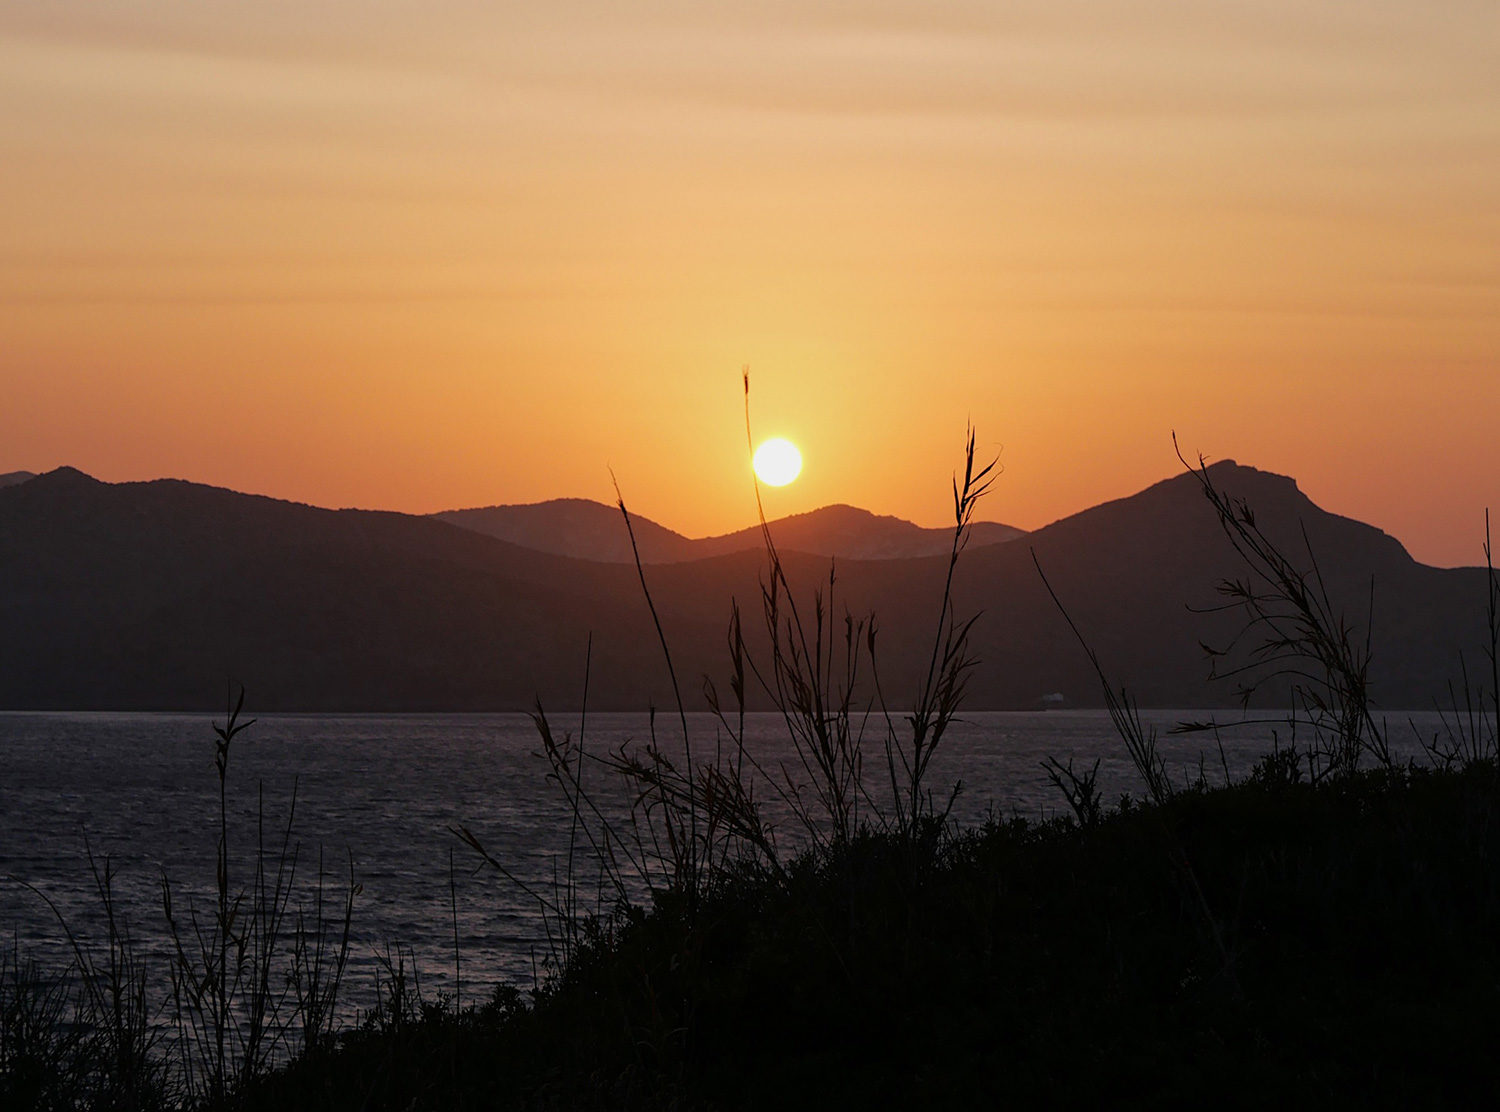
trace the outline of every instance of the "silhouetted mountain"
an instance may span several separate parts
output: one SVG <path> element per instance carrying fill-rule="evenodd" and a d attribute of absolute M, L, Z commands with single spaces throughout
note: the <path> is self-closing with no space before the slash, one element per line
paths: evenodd
<path fill-rule="evenodd" d="M 618 508 L 585 499 L 559 499 L 535 504 L 507 505 L 447 511 L 432 515 L 439 519 L 493 537 L 539 551 L 610 563 L 634 563 L 634 556 L 623 516 Z M 666 563 L 692 559 L 695 541 L 633 513 L 631 523 L 642 560 L 647 563 Z"/>
<path fill-rule="evenodd" d="M 877 515 L 846 504 L 835 504 L 814 511 L 775 520 L 770 525 L 778 548 L 786 552 L 799 552 L 842 560 L 904 559 L 949 553 L 954 536 L 952 528 L 924 528 L 894 516 Z M 759 526 L 698 541 L 695 558 L 761 548 L 762 540 Z M 974 546 L 1003 543 L 1024 535 L 1025 531 L 995 522 L 976 522 L 973 527 L 970 544 Z"/>
<path fill-rule="evenodd" d="M 216 706 L 230 677 L 246 682 L 260 708 L 526 707 L 537 693 L 554 700 L 576 698 L 587 632 L 595 624 L 616 634 L 598 652 L 633 655 L 653 632 L 631 591 L 634 569 L 571 561 L 511 545 L 432 519 L 366 511 L 332 511 L 171 480 L 111 485 L 66 468 L 0 491 L 0 707 L 174 708 Z M 538 678 L 563 677 L 557 688 Z"/>
<path fill-rule="evenodd" d="M 582 499 L 565 499 L 534 504 L 447 511 L 433 516 L 509 542 L 543 551 L 597 561 L 631 563 L 635 560 L 622 516 L 617 508 Z M 952 529 L 927 529 L 893 516 L 881 516 L 841 503 L 770 522 L 777 544 L 784 551 L 855 560 L 902 559 L 949 552 L 952 541 Z M 632 526 L 642 562 L 650 564 L 676 563 L 739 552 L 760 550 L 763 542 L 759 526 L 708 538 L 692 539 L 632 513 Z M 1001 543 L 1025 535 L 1023 530 L 993 522 L 974 523 L 971 546 Z"/>
<path fill-rule="evenodd" d="M 538 694 L 553 708 L 578 705 L 586 646 L 592 636 L 591 707 L 670 706 L 672 693 L 634 567 L 543 553 L 432 518 L 365 511 L 332 511 L 175 481 L 111 485 L 64 468 L 0 491 L 0 708 L 198 708 L 218 705 L 228 676 L 247 684 L 257 709 L 525 709 Z M 1224 706 L 1233 691 L 1209 682 L 1199 641 L 1225 642 L 1236 626 L 1232 615 L 1194 612 L 1216 604 L 1215 583 L 1240 569 L 1194 476 L 1183 475 L 1036 530 L 1025 544 L 975 545 L 964 555 L 955 587 L 959 613 L 981 608 L 969 708 L 1033 707 L 1044 693 L 1061 692 L 1070 706 L 1099 705 L 1098 683 L 1036 573 L 1032 550 L 1112 675 L 1148 706 Z M 1303 528 L 1337 600 L 1362 623 L 1374 577 L 1374 693 L 1386 707 L 1428 707 L 1457 669 L 1458 650 L 1476 651 L 1483 631 L 1484 570 L 1425 568 L 1380 530 L 1319 510 L 1287 479 L 1225 462 L 1210 471 L 1215 482 L 1250 501 L 1260 522 L 1292 552 L 1301 552 Z M 724 635 L 732 597 L 742 599 L 752 652 L 765 652 L 759 617 L 760 552 L 746 551 L 646 569 L 686 698 L 696 706 L 705 673 L 727 693 Z M 889 703 L 902 706 L 925 671 L 947 557 L 839 561 L 833 614 L 879 612 L 881 677 Z M 787 570 L 804 596 L 829 578 L 827 559 L 790 553 Z"/>
<path fill-rule="evenodd" d="M 0 474 L 0 488 L 2 488 L 23 483 L 35 477 L 34 473 L 27 471 L 17 471 L 9 473 Z"/>
<path fill-rule="evenodd" d="M 1200 641 L 1222 648 L 1243 625 L 1238 613 L 1209 613 L 1225 601 L 1215 588 L 1224 577 L 1244 575 L 1195 476 L 1185 474 L 1154 485 L 1139 494 L 1086 510 L 1033 533 L 1026 545 L 976 550 L 960 569 L 965 601 L 991 608 L 977 631 L 977 645 L 986 662 L 983 688 L 988 702 L 1017 706 L 1047 691 L 1061 691 L 1071 703 L 1095 703 L 1097 683 L 1075 641 L 1050 631 L 1057 611 L 1030 562 L 1032 551 L 1117 684 L 1124 682 L 1145 706 L 1228 704 L 1234 691 L 1233 683 L 1203 684 L 1207 668 Z M 1292 479 L 1224 461 L 1208 469 L 1215 486 L 1248 502 L 1260 526 L 1305 570 L 1317 562 L 1334 603 L 1359 631 L 1372 628 L 1372 691 L 1387 708 L 1430 709 L 1458 670 L 1458 651 L 1476 652 L 1483 636 L 1486 575 L 1483 569 L 1437 569 L 1416 563 L 1395 539 L 1369 525 L 1323 511 L 1304 496 Z"/>

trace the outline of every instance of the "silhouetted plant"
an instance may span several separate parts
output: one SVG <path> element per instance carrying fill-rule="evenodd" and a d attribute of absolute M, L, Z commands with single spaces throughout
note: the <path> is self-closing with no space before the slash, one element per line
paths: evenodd
<path fill-rule="evenodd" d="M 293 998 L 295 1022 L 301 1033 L 300 1053 L 311 1056 L 332 1043 L 338 1020 L 338 999 L 347 965 L 355 899 L 362 893 L 362 886 L 355 882 L 352 854 L 348 862 L 349 877 L 337 918 L 333 923 L 336 933 L 330 934 L 325 916 L 325 873 L 322 849 L 319 850 L 317 878 L 308 919 L 308 908 L 298 907 L 288 976 Z"/>
<path fill-rule="evenodd" d="M 945 818 L 961 785 L 956 785 L 941 815 L 934 810 L 932 798 L 926 787 L 927 769 L 963 699 L 968 676 L 978 662 L 970 651 L 970 634 L 979 614 L 959 620 L 954 613 L 953 584 L 959 560 L 970 539 L 975 508 L 994 482 L 998 458 L 976 469 L 975 434 L 972 425 L 967 431 L 963 482 L 953 476 L 954 531 L 938 618 L 928 668 L 914 709 L 908 717 L 911 738 L 907 744 L 895 730 L 888 730 L 888 758 L 893 751 L 903 774 L 893 786 L 905 790 L 904 809 L 901 790 L 896 793 L 898 827 L 907 832 L 920 826 L 924 818 Z"/>
<path fill-rule="evenodd" d="M 1238 995 L 1237 955 L 1226 937 L 1226 926 L 1207 898 L 1195 866 L 1177 830 L 1164 818 L 1175 794 L 1157 745 L 1158 736 L 1154 726 L 1142 724 L 1137 703 L 1123 686 L 1117 690 L 1110 681 L 1097 654 L 1082 633 L 1045 574 L 1033 548 L 1032 560 L 1051 598 L 1081 646 L 1100 681 L 1101 690 L 1110 718 L 1151 798 L 1153 819 L 1160 835 L 1162 851 L 1183 896 L 1194 910 L 1196 922 L 1220 959 L 1220 974 Z M 1051 777 L 1072 804 L 1071 787 Z M 1126 801 L 1122 799 L 1121 811 L 1128 810 Z"/>
<path fill-rule="evenodd" d="M 85 851 L 104 926 L 102 954 L 75 933 L 51 897 L 30 884 L 23 886 L 47 903 L 72 953 L 72 967 L 48 984 L 15 954 L 8 988 L 0 984 L 0 1075 L 14 1075 L 9 1084 L 0 1080 L 0 1091 L 29 1074 L 39 1087 L 31 1093 L 32 1107 L 102 1107 L 124 1109 L 154 1108 L 164 1102 L 169 1092 L 167 1073 L 159 1052 L 164 1032 L 149 1007 L 147 970 L 136 949 L 128 923 L 115 897 L 113 864 L 109 857 L 97 859 L 85 838 Z M 29 1106 L 17 1098 L 16 1107 Z"/>
<path fill-rule="evenodd" d="M 1477 686 L 1471 677 L 1465 653 L 1459 654 L 1460 684 L 1448 683 L 1448 706 L 1438 705 L 1442 728 L 1429 739 L 1424 739 L 1424 747 L 1435 764 L 1445 767 L 1472 764 L 1481 761 L 1500 761 L 1500 578 L 1494 565 L 1489 514 L 1486 510 L 1484 551 L 1486 562 L 1485 598 L 1486 636 L 1483 653 L 1488 663 L 1489 689 L 1485 688 L 1482 680 Z"/>
<path fill-rule="evenodd" d="M 10 951 L 0 952 L 0 1107 L 20 1109 L 86 1107 L 92 1079 L 98 1064 L 87 1041 L 88 1027 L 77 1018 L 83 1003 L 69 971 L 47 976 L 15 946 Z"/>
<path fill-rule="evenodd" d="M 1273 790 L 1291 787 L 1302 782 L 1301 756 L 1295 747 L 1283 748 L 1273 740 L 1273 749 L 1255 762 L 1249 774 L 1249 782 Z"/>
<path fill-rule="evenodd" d="M 927 784 L 928 767 L 962 701 L 969 673 L 977 662 L 970 650 L 970 634 L 978 615 L 958 619 L 953 596 L 955 571 L 971 536 L 974 511 L 997 475 L 998 460 L 979 464 L 973 427 L 966 434 L 963 477 L 953 476 L 954 529 L 928 665 L 901 729 L 885 698 L 878 665 L 876 616 L 857 618 L 846 609 L 837 620 L 837 566 L 831 562 L 826 587 L 814 591 L 811 624 L 804 620 L 756 487 L 756 501 L 768 568 L 761 584 L 761 613 L 769 644 L 769 660 L 761 663 L 745 651 L 738 605 L 733 606 L 730 627 L 732 679 L 740 723 L 732 723 L 723 712 L 711 682 L 706 685 L 711 705 L 743 760 L 743 711 L 746 668 L 785 722 L 801 776 L 784 766 L 773 774 L 754 766 L 794 815 L 813 845 L 845 844 L 860 827 L 862 810 L 875 825 L 913 837 L 945 819 L 962 785 L 956 783 L 943 808 L 936 805 Z M 864 745 L 869 718 L 878 705 L 883 734 L 883 754 L 890 795 L 882 802 L 865 776 Z M 748 371 L 744 378 L 747 444 L 752 450 Z M 864 667 L 869 669 L 875 700 L 862 693 Z"/>
<path fill-rule="evenodd" d="M 232 883 L 228 812 L 229 764 L 235 740 L 255 722 L 242 720 L 245 693 L 242 687 L 216 732 L 214 757 L 219 802 L 213 913 L 205 919 L 189 900 L 185 918 L 178 917 L 170 878 L 161 877 L 162 904 L 172 950 L 171 985 L 184 1088 L 190 1101 L 216 1103 L 243 1089 L 293 1049 L 295 1034 L 306 1052 L 325 1044 L 332 1032 L 339 986 L 347 960 L 353 901 L 359 890 L 351 873 L 337 946 L 324 938 L 323 873 L 320 862 L 311 932 L 301 914 L 288 954 L 286 929 L 300 847 L 292 843 L 297 794 L 295 783 L 275 858 L 267 851 L 263 792 L 258 801 L 254 862 L 248 887 Z"/>
<path fill-rule="evenodd" d="M 962 700 L 973 659 L 969 638 L 975 619 L 956 616 L 953 594 L 955 569 L 971 535 L 974 509 L 993 481 L 997 462 L 978 463 L 973 429 L 966 438 L 964 471 L 953 480 L 954 531 L 929 661 L 910 712 L 899 719 L 886 705 L 876 664 L 876 622 L 838 611 L 836 564 L 804 612 L 755 488 L 766 567 L 760 583 L 761 616 L 769 647 L 760 658 L 746 644 L 740 607 L 733 601 L 727 635 L 732 703 L 726 706 L 712 680 L 705 676 L 703 694 L 718 724 L 712 748 L 694 747 L 671 650 L 637 545 L 631 515 L 617 488 L 617 502 L 629 536 L 640 584 L 668 671 L 682 736 L 670 752 L 661 742 L 653 707 L 645 742 L 597 754 L 585 748 L 591 644 L 584 663 L 584 711 L 577 736 L 555 730 L 540 703 L 532 714 L 552 781 L 559 787 L 569 816 L 569 848 L 549 890 L 518 878 L 464 825 L 453 830 L 472 850 L 534 900 L 541 914 L 549 969 L 565 969 L 582 948 L 612 937 L 613 923 L 643 899 L 680 901 L 688 913 L 723 883 L 750 870 L 782 882 L 785 862 L 762 801 L 772 798 L 793 817 L 804 845 L 825 853 L 847 845 L 867 826 L 929 841 L 946 819 L 959 786 L 938 806 L 928 787 L 929 766 Z M 763 693 L 786 726 L 793 757 L 773 767 L 763 764 L 746 744 L 745 716 L 751 683 Z M 886 790 L 876 789 L 866 772 L 863 750 L 872 716 L 882 727 Z M 622 814 L 601 804 L 591 773 L 627 787 L 630 803 Z M 586 843 L 596 870 L 596 898 L 591 911 L 583 901 L 576 857 Z M 744 376 L 747 446 L 753 450 L 748 373 Z"/>
<path fill-rule="evenodd" d="M 1101 762 L 1098 758 L 1086 772 L 1076 772 L 1072 756 L 1064 766 L 1055 756 L 1047 756 L 1042 763 L 1049 780 L 1063 795 L 1080 826 L 1090 827 L 1098 824 L 1103 814 L 1102 799 L 1097 782 Z"/>
<path fill-rule="evenodd" d="M 321 859 L 309 917 L 299 905 L 290 939 L 286 928 L 299 849 L 291 843 L 296 791 L 274 859 L 267 849 L 263 801 L 257 808 L 257 842 L 248 885 L 233 882 L 229 822 L 229 765 L 234 742 L 252 723 L 243 719 L 243 690 L 214 729 L 219 805 L 212 912 L 201 917 L 190 901 L 184 918 L 177 914 L 172 882 L 164 875 L 159 883 L 170 955 L 166 963 L 170 993 L 151 980 L 115 891 L 112 859 L 96 857 L 86 838 L 85 850 L 105 933 L 98 949 L 75 932 L 49 895 L 24 884 L 50 907 L 72 954 L 69 968 L 45 980 L 19 958 L 0 960 L 0 1107 L 146 1109 L 225 1105 L 278 1062 L 328 1049 L 339 1025 L 338 997 L 348 959 L 354 898 L 360 893 L 352 872 L 336 921 L 325 916 L 325 876 Z"/>
<path fill-rule="evenodd" d="M 1355 772 L 1366 753 L 1388 769 L 1394 764 L 1383 726 L 1373 716 L 1369 687 L 1370 623 L 1367 618 L 1363 638 L 1333 602 L 1305 528 L 1301 529 L 1306 562 L 1296 561 L 1265 532 L 1248 502 L 1217 488 L 1202 457 L 1192 466 L 1177 448 L 1178 459 L 1195 474 L 1246 574 L 1221 580 L 1217 590 L 1228 600 L 1220 609 L 1239 612 L 1243 623 L 1229 644 L 1222 647 L 1203 646 L 1211 661 L 1211 679 L 1236 678 L 1244 706 L 1257 689 L 1274 679 L 1289 682 L 1294 712 L 1313 733 L 1308 749 L 1313 778 Z M 1373 611 L 1374 584 L 1371 580 L 1370 597 Z"/>
<path fill-rule="evenodd" d="M 1033 548 L 1031 552 L 1034 564 L 1049 595 L 1082 648 L 1100 683 L 1101 692 L 1114 729 L 1123 742 L 1134 767 L 1147 789 L 1152 801 L 1159 805 L 1163 804 L 1173 795 L 1173 789 L 1158 747 L 1158 736 L 1155 727 L 1144 724 L 1140 718 L 1138 705 L 1125 687 L 1116 689 L 1109 679 L 1097 654 L 1075 622 L 1047 577 Z"/>

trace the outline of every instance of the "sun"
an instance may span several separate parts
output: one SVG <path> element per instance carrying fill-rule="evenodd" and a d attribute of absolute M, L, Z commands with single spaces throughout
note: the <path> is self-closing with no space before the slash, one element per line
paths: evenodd
<path fill-rule="evenodd" d="M 797 478 L 802 468 L 802 455 L 794 444 L 783 438 L 772 438 L 761 443 L 754 453 L 752 464 L 754 472 L 760 480 L 768 485 L 779 487 L 787 485 Z"/>

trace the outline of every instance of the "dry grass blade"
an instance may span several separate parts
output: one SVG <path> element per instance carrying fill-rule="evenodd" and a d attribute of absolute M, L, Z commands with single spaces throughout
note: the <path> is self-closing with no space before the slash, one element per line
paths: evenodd
<path fill-rule="evenodd" d="M 1194 466 L 1183 457 L 1174 435 L 1173 444 L 1181 463 L 1196 476 L 1231 546 L 1247 571 L 1243 578 L 1227 578 L 1218 585 L 1228 608 L 1242 614 L 1244 624 L 1228 646 L 1210 650 L 1214 678 L 1239 677 L 1243 705 L 1257 689 L 1274 679 L 1290 683 L 1295 709 L 1312 732 L 1313 776 L 1353 773 L 1366 753 L 1388 770 L 1393 760 L 1383 725 L 1374 718 L 1369 686 L 1374 589 L 1372 579 L 1363 638 L 1334 604 L 1305 527 L 1300 529 L 1306 564 L 1294 560 L 1270 537 L 1247 502 L 1217 488 L 1201 455 Z M 1220 662 L 1236 660 L 1242 651 L 1244 662 L 1221 668 Z"/>
<path fill-rule="evenodd" d="M 1144 725 L 1140 719 L 1138 706 L 1125 688 L 1114 689 L 1097 654 L 1079 628 L 1046 575 L 1034 548 L 1031 553 L 1034 564 L 1049 595 L 1085 653 L 1100 682 L 1101 691 L 1113 726 L 1123 742 L 1135 768 L 1154 803 L 1163 804 L 1172 794 L 1172 786 L 1157 746 L 1156 728 Z"/>

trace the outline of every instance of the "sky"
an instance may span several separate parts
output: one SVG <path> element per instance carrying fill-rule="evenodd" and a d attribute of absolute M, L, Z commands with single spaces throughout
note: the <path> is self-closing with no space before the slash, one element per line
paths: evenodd
<path fill-rule="evenodd" d="M 1321 506 L 1383 527 L 1432 564 L 1480 563 L 1486 505 L 1500 511 L 1500 16 L 1495 0 L 938 0 L 523 3 L 417 0 L 13 0 L 0 20 L 0 471 L 73 465 L 109 481 L 179 477 L 319 504 L 419 511 L 570 496 L 611 500 L 611 469 L 632 509 L 691 535 L 727 532 L 753 520 L 740 374 L 749 365 L 754 431 L 801 445 L 804 477 L 766 497 L 773 516 L 839 501 L 940 526 L 968 421 L 1006 468 L 979 516 L 1031 528 L 1177 473 L 1172 431 L 1187 451 L 1292 475 Z"/>

